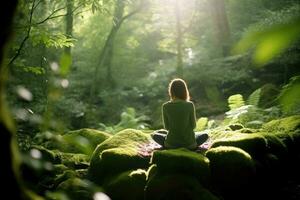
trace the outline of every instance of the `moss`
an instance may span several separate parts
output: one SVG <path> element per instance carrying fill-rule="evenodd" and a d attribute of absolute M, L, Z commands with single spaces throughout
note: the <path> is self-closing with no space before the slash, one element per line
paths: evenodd
<path fill-rule="evenodd" d="M 181 174 L 163 175 L 155 174 L 150 180 L 149 179 L 145 188 L 145 200 L 183 200 L 181 199 L 188 200 L 219 200 L 216 196 L 199 184 L 198 180 L 194 177 Z"/>
<path fill-rule="evenodd" d="M 206 156 L 209 158 L 213 184 L 217 190 L 224 194 L 233 193 L 237 191 L 244 191 L 251 182 L 254 174 L 255 174 L 255 166 L 254 162 L 249 154 L 240 148 L 235 147 L 219 146 L 221 147 L 212 148 L 206 152 Z"/>
<path fill-rule="evenodd" d="M 138 170 L 122 172 L 121 174 L 116 175 L 109 180 L 111 181 L 109 181 L 103 185 L 103 187 L 109 196 L 114 200 L 124 200 L 122 199 L 138 200 L 143 199 L 144 195 L 144 188 L 146 184 L 146 171 L 141 169 L 138 169 Z"/>
<path fill-rule="evenodd" d="M 197 121 L 195 130 L 198 131 L 200 131 L 205 130 L 206 126 L 207 128 L 208 118 L 206 117 L 202 117 L 197 120 Z"/>
<path fill-rule="evenodd" d="M 77 200 L 93 200 L 94 198 L 95 193 L 99 192 L 99 193 L 103 191 L 103 189 L 102 189 L 91 182 L 90 181 L 72 177 L 73 178 L 70 178 L 58 185 L 58 191 L 64 192 L 68 197 L 68 199 Z"/>
<path fill-rule="evenodd" d="M 57 151 L 55 151 L 57 155 L 60 159 L 62 164 L 63 164 L 68 167 L 72 169 L 83 169 L 88 168 L 89 164 L 89 156 L 88 156 L 84 154 L 66 153 Z"/>
<path fill-rule="evenodd" d="M 53 170 L 55 174 L 61 174 L 65 171 L 69 169 L 68 167 L 63 164 L 56 164 L 54 165 L 53 166 Z"/>
<path fill-rule="evenodd" d="M 60 158 L 56 153 L 57 152 L 48 149 L 42 146 L 38 145 L 32 145 L 31 148 L 32 151 L 33 149 L 38 150 L 41 154 L 41 159 L 47 161 L 52 162 L 50 163 L 56 164 L 61 163 L 61 159 Z"/>
<path fill-rule="evenodd" d="M 269 134 L 261 134 L 267 139 L 268 143 L 268 152 L 273 154 L 277 156 L 280 159 L 285 159 L 288 153 L 288 149 L 286 145 L 281 138 L 275 135 Z"/>
<path fill-rule="evenodd" d="M 231 146 L 240 148 L 247 152 L 252 156 L 254 157 L 258 157 L 267 151 L 267 141 L 262 135 L 253 133 L 254 134 L 248 134 L 238 133 L 231 137 L 214 141 L 211 147 L 226 146 Z"/>
<path fill-rule="evenodd" d="M 287 133 L 292 132 L 300 128 L 300 115 L 295 115 L 293 116 L 275 120 L 273 120 L 263 125 L 262 129 L 266 132 L 281 133 Z"/>
<path fill-rule="evenodd" d="M 71 178 L 75 178 L 76 176 L 76 172 L 72 170 L 67 170 L 65 171 L 61 174 L 57 175 L 57 176 L 54 180 L 53 182 L 54 188 L 57 188 L 59 184 L 60 185 L 63 182 Z"/>
<path fill-rule="evenodd" d="M 149 157 L 144 157 L 139 154 L 139 149 L 142 144 L 150 142 L 150 135 L 142 132 L 138 130 L 130 129 L 126 129 L 116 134 L 99 145 L 97 147 L 92 155 L 90 165 L 88 172 L 88 176 L 97 183 L 101 183 L 101 180 L 105 179 L 105 176 L 117 174 L 125 171 L 132 170 L 140 168 L 147 168 L 149 164 Z"/>
<path fill-rule="evenodd" d="M 239 131 L 242 133 L 253 133 L 257 132 L 257 129 L 245 128 L 244 128 Z"/>
<path fill-rule="evenodd" d="M 59 138 L 59 140 L 47 142 L 47 146 L 52 149 L 57 149 L 63 152 L 72 153 L 83 153 L 89 155 L 91 155 L 97 145 L 101 143 L 110 137 L 111 137 L 111 135 L 107 133 L 97 130 L 84 128 L 86 129 L 82 129 L 68 132 L 61 136 L 56 138 Z"/>
<path fill-rule="evenodd" d="M 161 173 L 166 174 L 181 173 L 190 175 L 195 177 L 203 184 L 209 184 L 210 176 L 209 161 L 206 157 L 202 155 L 183 148 L 178 148 L 180 149 L 175 149 L 155 151 L 153 154 L 151 161 L 152 164 L 156 164 L 158 169 Z"/>

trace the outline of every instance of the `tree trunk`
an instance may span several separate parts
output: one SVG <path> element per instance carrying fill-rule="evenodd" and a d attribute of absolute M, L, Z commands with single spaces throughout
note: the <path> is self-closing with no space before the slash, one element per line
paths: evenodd
<path fill-rule="evenodd" d="M 74 4 L 73 0 L 67 0 L 67 7 L 66 24 L 66 34 L 68 38 L 72 38 L 73 28 L 73 10 Z M 65 47 L 65 53 L 70 56 L 71 56 L 71 47 Z"/>
<path fill-rule="evenodd" d="M 106 67 L 106 80 L 107 82 L 110 87 L 114 87 L 114 82 L 111 69 L 112 65 L 112 61 L 114 48 L 114 41 L 118 31 L 120 28 L 124 20 L 123 19 L 124 10 L 125 6 L 125 2 L 122 0 L 117 0 L 116 5 L 114 13 L 113 23 L 112 28 L 105 42 L 104 46 L 101 51 L 99 62 L 99 64 L 95 66 L 94 82 L 92 84 L 90 95 L 91 100 L 93 99 L 96 93 L 97 86 L 100 84 L 99 81 L 99 69 L 105 67 Z"/>
<path fill-rule="evenodd" d="M 230 42 L 230 30 L 227 16 L 225 7 L 225 3 L 224 0 L 211 0 L 209 1 L 210 5 L 210 9 L 212 18 L 215 28 L 216 40 L 222 51 L 222 53 L 224 57 L 228 55 L 229 54 Z"/>
<path fill-rule="evenodd" d="M 4 3 L 0 6 L 0 64 L 0 126 L 1 132 L 0 136 L 1 138 L 0 153 L 1 151 L 0 179 L 6 186 L 1 187 L 1 195 L 3 198 L 6 197 L 10 199 L 22 199 L 21 188 L 19 183 L 17 169 L 18 171 L 18 163 L 16 163 L 17 158 L 18 154 L 16 147 L 16 142 L 11 118 L 8 112 L 5 104 L 4 95 L 4 82 L 5 76 L 3 62 L 5 50 L 5 45 L 6 45 L 11 33 L 11 27 L 13 15 L 17 4 L 17 0 L 11 0 Z"/>
<path fill-rule="evenodd" d="M 180 9 L 179 2 L 180 1 L 176 0 L 175 8 L 176 20 L 176 30 L 177 36 L 176 40 L 177 48 L 177 69 L 176 67 L 177 75 L 178 77 L 183 78 L 183 63 L 182 46 L 182 36 L 183 36 L 182 32 L 181 15 Z"/>

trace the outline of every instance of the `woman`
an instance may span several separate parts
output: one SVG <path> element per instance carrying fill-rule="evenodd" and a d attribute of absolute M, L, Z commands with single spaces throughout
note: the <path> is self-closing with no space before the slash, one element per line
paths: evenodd
<path fill-rule="evenodd" d="M 196 134 L 193 130 L 196 126 L 196 118 L 194 104 L 190 100 L 189 92 L 187 88 L 187 85 L 184 80 L 176 78 L 172 80 L 169 85 L 168 91 L 171 100 L 163 104 L 162 109 L 163 122 L 165 130 L 160 130 L 153 133 L 152 137 L 155 141 L 161 145 L 166 148 L 181 148 L 181 147 L 193 150 L 203 143 L 208 139 L 208 134 Z"/>

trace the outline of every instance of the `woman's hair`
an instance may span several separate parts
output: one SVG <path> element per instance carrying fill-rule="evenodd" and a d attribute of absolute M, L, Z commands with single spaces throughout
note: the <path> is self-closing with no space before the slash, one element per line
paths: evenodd
<path fill-rule="evenodd" d="M 183 80 L 179 78 L 175 78 L 177 79 L 174 79 L 170 82 L 168 90 L 169 91 L 169 95 L 171 99 L 172 100 L 176 98 L 187 101 L 191 100 L 190 99 L 189 93 L 186 82 Z"/>

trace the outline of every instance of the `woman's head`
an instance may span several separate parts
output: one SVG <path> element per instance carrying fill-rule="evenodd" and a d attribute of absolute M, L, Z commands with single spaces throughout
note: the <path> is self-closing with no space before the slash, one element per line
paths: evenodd
<path fill-rule="evenodd" d="M 169 95 L 171 99 L 171 100 L 178 99 L 179 99 L 187 101 L 191 100 L 190 99 L 189 92 L 187 86 L 187 85 L 184 80 L 177 78 L 175 79 L 174 79 L 170 82 L 168 92 L 169 90 Z"/>

